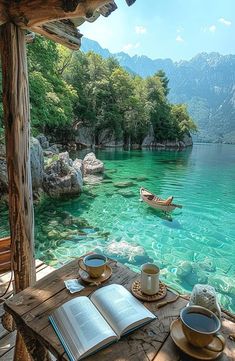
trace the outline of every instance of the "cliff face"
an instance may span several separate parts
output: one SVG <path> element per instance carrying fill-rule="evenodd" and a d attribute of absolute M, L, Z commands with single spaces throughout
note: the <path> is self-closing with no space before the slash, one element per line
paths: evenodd
<path fill-rule="evenodd" d="M 124 52 L 112 54 L 106 49 L 103 49 L 97 42 L 87 39 L 83 39 L 82 48 L 85 52 L 91 50 L 101 55 L 106 58 L 112 56 L 116 58 L 122 66 L 126 68 L 130 72 L 138 74 L 144 77 L 151 75 L 161 69 L 165 71 L 168 78 L 170 79 L 169 84 L 170 89 L 169 100 L 174 103 L 187 103 L 190 114 L 199 128 L 199 132 L 196 139 L 204 141 L 235 142 L 235 55 L 221 55 L 217 53 L 200 53 L 189 61 L 174 62 L 170 59 L 151 59 L 146 56 L 135 56 L 131 57 Z"/>
<path fill-rule="evenodd" d="M 150 127 L 149 131 L 146 135 L 141 144 L 128 144 L 130 143 L 125 144 L 123 139 L 116 139 L 112 133 L 105 131 L 100 134 L 97 145 L 94 141 L 95 137 L 93 135 L 93 129 L 86 127 L 80 127 L 78 130 L 78 134 L 76 137 L 75 142 L 78 146 L 88 148 L 97 146 L 103 148 L 112 148 L 116 147 L 120 148 L 127 147 L 131 149 L 154 148 L 183 148 L 194 145 L 193 144 L 191 135 L 185 135 L 183 141 L 174 140 L 176 141 L 165 141 L 160 143 L 156 141 L 153 131 L 152 127 Z"/>

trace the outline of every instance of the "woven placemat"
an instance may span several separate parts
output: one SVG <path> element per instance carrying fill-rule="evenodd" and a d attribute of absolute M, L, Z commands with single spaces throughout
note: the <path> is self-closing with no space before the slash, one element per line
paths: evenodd
<path fill-rule="evenodd" d="M 153 295 L 149 295 L 142 293 L 140 279 L 136 279 L 132 284 L 131 289 L 132 294 L 137 298 L 143 301 L 154 302 L 152 301 L 157 301 L 164 298 L 165 297 L 167 293 L 167 289 L 165 284 L 160 281 L 159 284 L 159 289 L 158 293 Z"/>

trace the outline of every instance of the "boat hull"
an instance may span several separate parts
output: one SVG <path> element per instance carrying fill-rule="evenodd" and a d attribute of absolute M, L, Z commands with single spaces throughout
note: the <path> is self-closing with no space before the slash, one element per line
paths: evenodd
<path fill-rule="evenodd" d="M 154 194 L 148 191 L 143 188 L 140 188 L 140 195 L 142 200 L 151 207 L 155 209 L 157 209 L 166 212 L 170 212 L 174 210 L 176 208 L 182 208 L 182 206 L 171 203 L 172 204 L 166 205 L 160 204 L 154 200 L 151 200 L 146 197 L 149 195 L 155 196 Z"/>

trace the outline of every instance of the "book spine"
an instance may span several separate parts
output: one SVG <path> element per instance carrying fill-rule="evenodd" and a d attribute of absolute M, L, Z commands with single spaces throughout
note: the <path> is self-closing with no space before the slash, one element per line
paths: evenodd
<path fill-rule="evenodd" d="M 52 316 L 49 316 L 49 320 L 51 323 L 61 343 L 64 348 L 64 349 L 67 354 L 70 361 L 79 361 L 75 359 L 72 354 L 69 348 L 60 332 Z"/>

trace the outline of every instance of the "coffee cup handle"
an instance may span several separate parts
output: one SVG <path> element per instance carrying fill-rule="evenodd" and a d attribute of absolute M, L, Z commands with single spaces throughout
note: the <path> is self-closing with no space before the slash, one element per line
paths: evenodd
<path fill-rule="evenodd" d="M 86 266 L 85 266 L 82 258 L 81 257 L 78 261 L 78 264 L 81 269 L 87 272 Z"/>
<path fill-rule="evenodd" d="M 211 345 L 210 347 L 210 344 L 204 347 L 207 349 L 211 351 L 218 352 L 222 352 L 224 350 L 225 346 L 225 341 L 224 337 L 220 334 L 215 334 L 215 336 L 213 337 L 215 337 L 219 340 L 221 344 L 221 348 L 219 349 L 217 349 Z"/>

